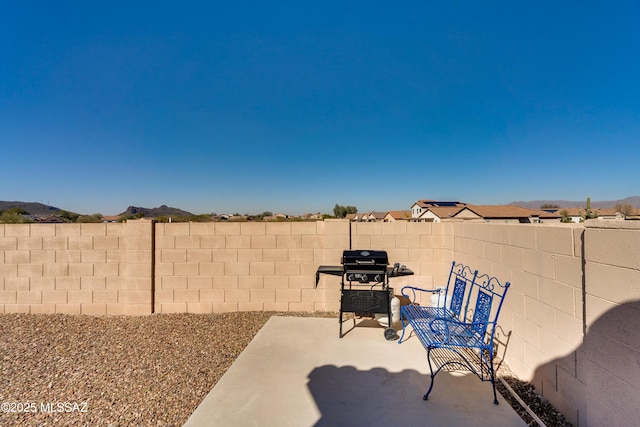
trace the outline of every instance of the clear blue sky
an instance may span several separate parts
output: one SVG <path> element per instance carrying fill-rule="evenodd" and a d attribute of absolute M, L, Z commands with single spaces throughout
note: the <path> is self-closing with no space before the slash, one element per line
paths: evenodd
<path fill-rule="evenodd" d="M 276 1 L 213 1 L 5 2 L 0 9 L 0 200 L 39 201 L 80 213 L 118 214 L 130 205 L 152 207 L 164 204 L 197 213 L 331 212 L 335 204 L 358 206 L 359 212 L 409 209 L 414 201 L 424 198 L 457 200 L 479 204 L 505 204 L 518 199 L 612 200 L 640 194 L 640 3 L 636 1 L 497 1 L 496 2 Z"/>

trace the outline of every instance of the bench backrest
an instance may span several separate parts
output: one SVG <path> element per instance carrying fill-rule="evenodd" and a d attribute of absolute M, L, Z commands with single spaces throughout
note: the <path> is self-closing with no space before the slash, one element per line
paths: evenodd
<path fill-rule="evenodd" d="M 475 306 L 471 320 L 472 324 L 472 329 L 482 338 L 488 333 L 492 337 L 505 295 L 510 285 L 509 281 L 503 284 L 495 277 L 494 277 L 485 274 L 476 276 L 468 295 L 465 312 L 469 313 L 468 309 L 471 302 L 475 300 Z M 487 331 L 489 325 L 491 329 Z"/>
<path fill-rule="evenodd" d="M 449 308 L 451 314 L 461 321 L 472 323 L 472 328 L 481 339 L 488 333 L 492 338 L 504 297 L 510 285 L 509 281 L 502 284 L 496 277 L 492 277 L 486 274 L 479 275 L 477 270 L 472 271 L 470 267 L 453 261 L 450 272 L 446 290 L 444 306 Z M 490 325 L 491 329 L 487 330 Z"/>
<path fill-rule="evenodd" d="M 457 264 L 453 260 L 448 281 L 445 296 L 444 307 L 448 307 L 457 319 L 463 320 L 463 309 L 467 313 L 468 305 L 468 297 L 474 282 L 479 271 L 471 271 L 470 267 L 461 264 Z"/>

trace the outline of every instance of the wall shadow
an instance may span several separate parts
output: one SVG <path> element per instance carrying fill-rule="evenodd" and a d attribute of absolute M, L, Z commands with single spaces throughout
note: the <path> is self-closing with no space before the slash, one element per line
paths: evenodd
<path fill-rule="evenodd" d="M 532 383 L 540 393 L 565 415 L 568 421 L 578 426 L 623 425 L 638 425 L 638 416 L 640 404 L 640 300 L 622 304 L 608 311 L 594 321 L 588 328 L 581 345 L 568 355 L 540 366 L 535 372 Z"/>
<path fill-rule="evenodd" d="M 391 372 L 382 368 L 375 368 L 368 370 L 359 370 L 352 366 L 339 367 L 332 365 L 325 365 L 316 368 L 309 374 L 307 386 L 321 414 L 321 418 L 316 422 L 315 427 L 358 426 L 385 426 L 464 425 L 468 426 L 481 425 L 514 425 L 514 420 L 522 421 L 508 404 L 494 405 L 490 383 L 482 383 L 472 374 L 456 376 L 449 373 L 442 373 L 437 376 L 433 392 L 428 402 L 421 399 L 429 386 L 429 375 L 413 370 L 404 370 L 400 372 Z"/>
<path fill-rule="evenodd" d="M 362 371 L 351 366 L 339 367 L 331 365 L 326 365 L 314 369 L 309 375 L 308 387 L 321 414 L 321 419 L 314 425 L 318 427 L 367 425 L 395 425 L 416 422 L 409 417 L 403 417 L 403 403 L 408 399 L 419 400 L 428 383 L 428 376 L 413 370 L 407 370 L 397 373 L 393 373 L 381 368 Z"/>

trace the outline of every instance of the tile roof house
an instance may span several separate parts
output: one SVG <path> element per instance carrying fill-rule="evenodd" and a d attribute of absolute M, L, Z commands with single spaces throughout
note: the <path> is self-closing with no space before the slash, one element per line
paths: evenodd
<path fill-rule="evenodd" d="M 440 222 L 444 220 L 451 220 L 459 211 L 463 209 L 465 205 L 461 205 L 451 206 L 435 206 L 429 207 L 416 219 L 414 219 L 414 222 Z"/>
<path fill-rule="evenodd" d="M 414 203 L 411 208 L 412 218 L 419 218 L 427 209 L 437 207 L 449 207 L 464 206 L 464 204 L 456 201 L 445 201 L 427 200 L 419 200 Z"/>
<path fill-rule="evenodd" d="M 45 223 L 64 223 L 66 222 L 62 216 L 53 214 L 46 217 L 40 218 L 38 218 L 38 222 Z"/>
<path fill-rule="evenodd" d="M 411 216 L 411 211 L 388 211 L 383 219 L 384 223 L 385 222 L 406 221 L 411 219 L 412 215 Z"/>
<path fill-rule="evenodd" d="M 562 216 L 558 213 L 552 213 L 540 210 L 536 210 L 512 205 L 466 205 L 457 213 L 453 217 L 454 219 L 470 221 L 487 222 L 514 223 L 530 223 L 551 222 L 558 222 Z"/>
<path fill-rule="evenodd" d="M 370 212 L 369 214 L 364 217 L 367 219 L 362 219 L 371 222 L 382 222 L 387 214 L 387 212 Z"/>
<path fill-rule="evenodd" d="M 411 211 L 389 211 L 387 212 L 369 212 L 361 214 L 358 213 L 354 214 L 347 214 L 346 219 L 349 219 L 350 221 L 367 222 L 393 222 L 398 221 L 407 220 L 411 219 Z"/>

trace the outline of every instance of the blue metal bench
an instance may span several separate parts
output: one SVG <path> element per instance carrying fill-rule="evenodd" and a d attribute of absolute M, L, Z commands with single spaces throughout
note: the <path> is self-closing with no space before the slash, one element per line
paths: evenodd
<path fill-rule="evenodd" d="M 450 371 L 464 369 L 471 371 L 482 381 L 491 381 L 494 395 L 494 403 L 498 404 L 495 382 L 494 357 L 494 335 L 503 301 L 510 284 L 509 282 L 501 283 L 497 278 L 481 274 L 453 261 L 446 288 L 442 297 L 442 303 L 435 307 L 417 305 L 416 300 L 421 293 L 434 293 L 440 290 L 428 290 L 410 286 L 402 287 L 401 294 L 411 300 L 410 304 L 401 307 L 402 334 L 399 343 L 403 342 L 407 326 L 411 326 L 415 334 L 426 349 L 431 375 L 431 381 L 428 391 L 422 398 L 426 401 L 432 390 L 435 377 L 441 370 Z"/>

